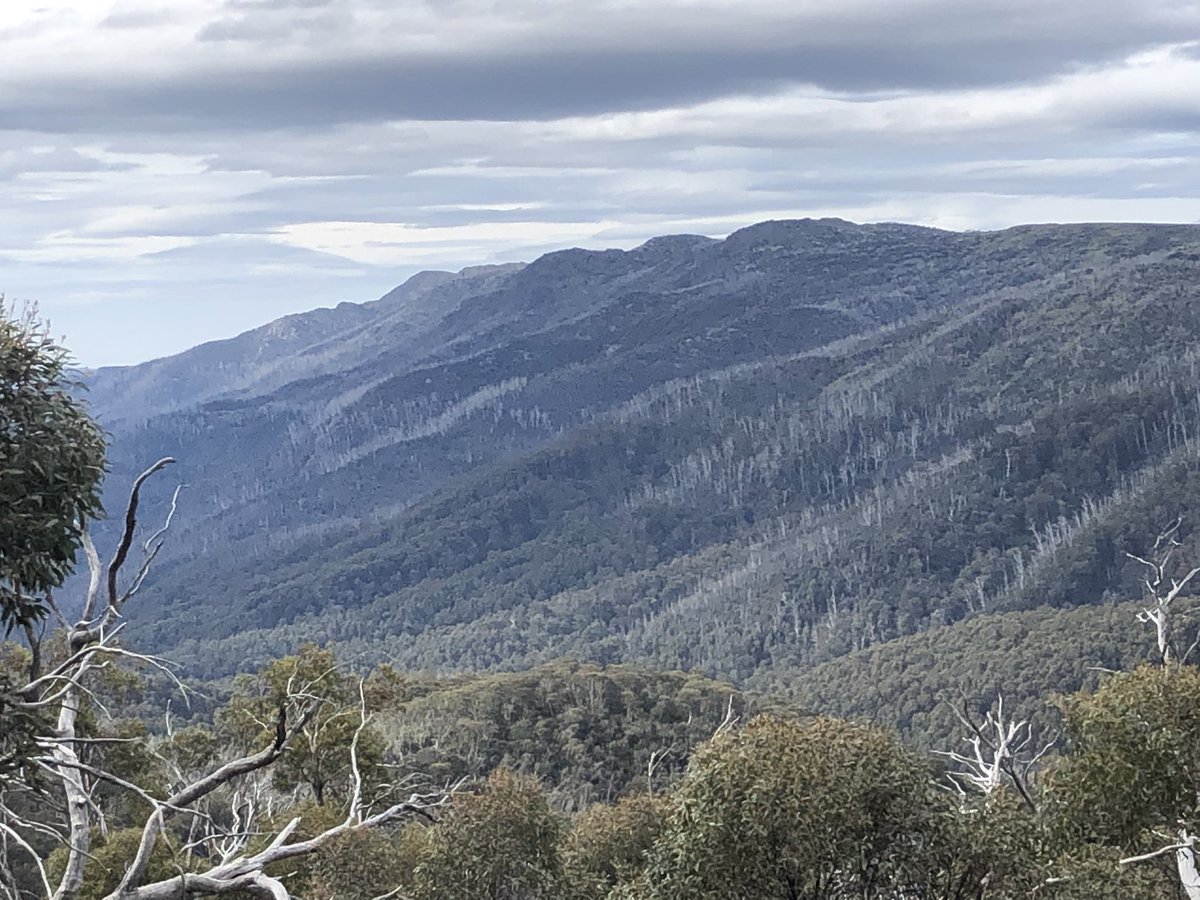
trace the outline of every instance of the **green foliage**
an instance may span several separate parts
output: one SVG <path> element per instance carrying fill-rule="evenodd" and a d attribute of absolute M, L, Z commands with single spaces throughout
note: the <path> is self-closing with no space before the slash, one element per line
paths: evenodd
<path fill-rule="evenodd" d="M 346 832 L 311 854 L 286 860 L 268 868 L 268 873 L 285 881 L 293 895 L 320 900 L 367 900 L 411 883 L 412 873 L 426 847 L 425 829 L 419 825 L 378 829 L 357 828 Z M 256 823 L 262 833 L 250 842 L 247 853 L 261 851 L 272 837 L 295 818 L 299 821 L 293 833 L 293 840 L 311 840 L 327 830 L 342 824 L 345 819 L 345 810 L 329 804 L 319 805 L 309 797 L 295 802 L 284 802 L 275 813 Z"/>
<path fill-rule="evenodd" d="M 98 743 L 80 748 L 82 761 L 95 768 L 107 772 L 128 783 L 136 785 L 151 796 L 162 797 L 167 795 L 170 776 L 155 746 L 156 742 L 144 721 L 124 718 L 113 720 L 106 718 L 98 722 L 82 723 L 81 732 Z M 94 794 L 115 822 L 133 822 L 148 814 L 151 808 L 144 799 L 122 787 L 101 781 L 96 784 Z"/>
<path fill-rule="evenodd" d="M 564 817 L 552 810 L 544 792 L 535 780 L 500 770 L 490 776 L 482 793 L 457 797 L 447 812 L 430 831 L 427 848 L 416 868 L 409 896 L 414 900 L 556 900 L 562 896 L 562 862 L 559 848 L 565 829 Z"/>
<path fill-rule="evenodd" d="M 613 804 L 595 804 L 577 816 L 572 825 L 563 850 L 564 870 L 567 883 L 566 890 L 572 900 L 602 900 L 619 884 L 633 881 L 639 876 L 646 863 L 648 855 L 663 829 L 669 802 L 668 795 L 635 794 L 625 797 Z"/>
<path fill-rule="evenodd" d="M 1132 847 L 1151 829 L 1172 832 L 1180 825 L 1194 831 L 1200 824 L 1200 668 L 1176 666 L 1156 667 L 1145 665 L 1133 671 L 1110 677 L 1094 694 L 1073 696 L 1066 701 L 1066 720 L 1071 741 L 1070 751 L 1054 773 L 1055 790 L 1062 796 L 1059 824 L 1081 839 Z"/>
<path fill-rule="evenodd" d="M 81 540 L 81 521 L 100 512 L 98 485 L 103 474 L 105 445 L 101 431 L 69 391 L 66 351 L 57 346 L 31 312 L 16 318 L 0 299 L 0 625 L 6 633 L 44 617 L 48 609 L 39 595 L 59 585 L 68 574 Z"/>
<path fill-rule="evenodd" d="M 1034 782 L 1035 811 L 1006 784 L 987 795 L 961 797 L 940 788 L 936 765 L 880 728 L 829 718 L 761 715 L 676 752 L 688 764 L 680 781 L 665 771 L 655 793 L 638 792 L 641 756 L 662 740 L 690 741 L 693 715 L 719 712 L 728 687 L 689 676 L 561 663 L 527 674 L 436 680 L 383 669 L 368 676 L 362 691 L 380 724 L 377 759 L 405 760 L 392 774 L 400 779 L 418 772 L 422 761 L 410 743 L 418 733 L 444 743 L 482 769 L 511 756 L 554 780 L 553 795 L 537 779 L 501 766 L 436 812 L 432 823 L 420 819 L 382 830 L 352 829 L 313 854 L 271 867 L 295 895 L 322 900 L 365 900 L 392 892 L 412 900 L 840 900 L 879 896 L 931 900 L 1094 900 L 1156 900 L 1177 890 L 1170 854 L 1123 866 L 1120 858 L 1161 848 L 1181 826 L 1194 834 L 1200 817 L 1200 668 L 1143 668 L 1105 678 L 1096 690 L 1061 699 L 1069 740 Z M 162 795 L 168 778 L 190 780 L 239 750 L 269 739 L 277 706 L 288 690 L 322 691 L 326 716 L 279 760 L 285 774 L 224 787 L 208 810 L 214 824 L 232 825 L 228 810 L 252 797 L 271 812 L 255 821 L 247 855 L 263 848 L 285 824 L 298 819 L 292 839 L 305 841 L 343 822 L 346 740 L 337 712 L 358 709 L 358 682 L 341 673 L 331 652 L 310 646 L 241 681 L 213 728 L 197 723 L 157 737 L 140 722 L 81 713 L 85 733 L 124 740 L 81 747 L 89 764 Z M 85 898 L 104 896 L 132 857 L 149 805 L 109 784 L 97 784 L 91 796 L 105 812 L 110 836 L 97 842 L 87 868 Z M 175 817 L 155 849 L 149 877 L 164 878 L 212 863 L 203 844 L 185 849 L 190 832 L 186 817 Z M 595 761 L 614 766 L 615 802 L 595 802 Z M 109 704 L 137 694 L 131 679 L 107 676 L 100 692 Z M 762 708 L 763 701 L 734 694 L 735 710 Z M 52 809 L 20 809 L 28 816 L 54 816 Z M 51 874 L 62 869 L 62 851 L 51 858 Z M 325 780 L 325 797 L 311 786 L 314 776 Z M 19 868 L 18 884 L 36 876 Z"/>
<path fill-rule="evenodd" d="M 316 711 L 293 741 L 287 754 L 271 769 L 276 786 L 286 791 L 305 786 L 317 804 L 323 806 L 329 793 L 347 798 L 352 773 L 350 752 L 357 733 L 357 760 L 366 789 L 372 790 L 382 777 L 383 742 L 371 726 L 362 727 L 362 716 L 368 712 L 360 705 L 359 681 L 340 670 L 332 652 L 307 644 L 296 654 L 273 662 L 255 675 L 238 677 L 228 705 L 218 714 L 219 731 L 246 750 L 261 748 L 275 739 L 281 708 L 294 717 L 299 713 L 294 702 L 289 703 L 288 697 L 296 694 L 317 705 Z"/>
<path fill-rule="evenodd" d="M 503 673 L 429 681 L 418 696 L 379 712 L 374 723 L 398 759 L 395 774 L 427 777 L 447 783 L 463 777 L 484 777 L 494 769 L 505 768 L 536 777 L 549 786 L 556 802 L 563 808 L 583 808 L 597 801 L 610 801 L 628 793 L 662 788 L 672 783 L 683 770 L 692 748 L 710 737 L 730 708 L 740 717 L 763 710 L 765 701 L 704 677 L 676 672 L 654 672 L 630 666 L 605 667 L 561 661 L 521 673 Z"/>
<path fill-rule="evenodd" d="M 666 824 L 641 879 L 618 894 L 631 900 L 714 898 L 757 900 L 878 896 L 910 885 L 936 882 L 940 876 L 939 844 L 947 838 L 950 809 L 931 787 L 928 767 L 882 731 L 821 718 L 795 723 L 759 717 L 742 730 L 720 735 L 696 752 L 684 780 L 672 796 Z"/>
<path fill-rule="evenodd" d="M 358 830 L 349 832 L 320 850 L 306 866 L 311 872 L 310 886 L 304 896 L 342 900 L 371 900 L 401 886 L 409 885 L 427 842 L 426 830 L 420 825 L 405 828 L 396 833 L 374 830 Z"/>
<path fill-rule="evenodd" d="M 205 725 L 193 725 L 174 730 L 159 749 L 159 753 L 185 778 L 194 773 L 199 773 L 212 767 L 217 760 L 221 739 L 215 730 Z"/>
<path fill-rule="evenodd" d="M 1085 845 L 1073 848 L 1052 864 L 1054 882 L 1041 887 L 1039 894 L 1053 900 L 1163 900 L 1180 896 L 1179 880 L 1171 857 L 1134 865 L 1119 865 L 1121 854 L 1116 848 L 1096 845 Z"/>
<path fill-rule="evenodd" d="M 1153 655 L 1153 631 L 1135 621 L 1139 606 L 1133 603 L 975 615 L 964 621 L 872 646 L 814 667 L 800 676 L 784 671 L 755 678 L 752 686 L 767 693 L 788 697 L 800 708 L 841 718 L 869 721 L 899 730 L 909 741 L 929 749 L 950 749 L 964 735 L 955 712 L 963 695 L 986 704 L 1002 693 L 1008 712 L 1029 722 L 1047 739 L 1062 729 L 1059 709 L 1048 700 L 1053 695 L 1098 687 L 1104 672 L 1128 669 Z"/>
<path fill-rule="evenodd" d="M 141 840 L 141 828 L 127 827 L 110 831 L 107 838 L 95 833 L 84 873 L 83 887 L 78 896 L 80 900 L 101 900 L 116 889 L 122 876 L 135 857 Z M 147 880 L 165 879 L 178 874 L 172 850 L 166 842 L 160 841 L 152 853 L 147 870 Z M 47 872 L 52 884 L 57 884 L 66 862 L 66 852 L 62 847 L 52 853 L 47 861 Z"/>
<path fill-rule="evenodd" d="M 53 728 L 51 718 L 45 710 L 28 710 L 20 706 L 14 692 L 26 683 L 30 657 L 25 648 L 12 644 L 0 644 L 0 784 L 17 770 L 23 770 L 23 778 L 38 780 L 37 770 L 28 765 L 29 758 L 37 752 L 37 736 Z"/>
<path fill-rule="evenodd" d="M 1047 878 L 1057 874 L 1059 868 L 1048 861 L 1054 849 L 1047 835 L 1043 818 L 1032 811 L 1010 786 L 1006 783 L 985 797 L 969 798 L 958 807 L 951 828 L 951 839 L 944 849 L 956 857 L 947 863 L 955 886 L 966 889 L 964 893 L 945 892 L 945 896 L 975 897 L 973 888 L 987 886 L 982 897 L 1027 898 L 1045 891 Z"/>

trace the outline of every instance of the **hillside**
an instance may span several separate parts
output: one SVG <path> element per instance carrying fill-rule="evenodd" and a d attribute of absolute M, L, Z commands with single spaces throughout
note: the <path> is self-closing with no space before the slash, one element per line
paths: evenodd
<path fill-rule="evenodd" d="M 411 696 L 382 710 L 373 723 L 401 761 L 396 772 L 435 781 L 484 776 L 502 767 L 540 778 L 562 808 L 583 808 L 595 802 L 612 802 L 623 795 L 665 787 L 681 775 L 693 748 L 709 738 L 728 716 L 742 723 L 767 710 L 785 711 L 782 704 L 737 691 L 730 685 L 679 672 L 653 672 L 629 666 L 601 667 L 560 661 L 520 673 L 494 673 L 424 681 L 400 680 Z"/>
<path fill-rule="evenodd" d="M 114 436 L 114 485 L 158 455 L 174 454 L 187 484 L 170 551 L 132 613 L 141 641 L 213 676 L 289 652 L 303 640 L 332 640 L 349 659 L 431 669 L 523 668 L 563 656 L 696 670 L 738 682 L 778 684 L 857 650 L 989 613 L 1069 607 L 1137 596 L 1138 582 L 1122 551 L 1144 549 L 1161 524 L 1198 506 L 1196 334 L 1200 332 L 1200 229 L 1180 226 L 1037 226 L 974 234 L 824 220 L 762 223 L 717 242 L 691 237 L 659 239 L 630 252 L 557 252 L 514 270 L 432 278 L 442 302 L 418 292 L 422 329 L 407 346 L 370 345 L 350 330 L 328 335 L 321 362 L 293 380 L 243 373 L 225 389 L 203 356 L 146 364 L 200 371 L 192 402 L 138 419 L 105 381 L 132 384 L 150 371 L 97 372 L 94 397 Z M 249 359 L 272 329 L 240 339 Z M 340 318 L 376 316 L 384 303 Z M 389 315 L 408 316 L 403 295 Z"/>
<path fill-rule="evenodd" d="M 956 713 L 965 702 L 980 715 L 1001 695 L 1009 715 L 1030 721 L 1040 734 L 1050 736 L 1062 730 L 1056 698 L 1096 688 L 1113 672 L 1128 671 L 1154 657 L 1154 633 L 1136 620 L 1138 604 L 1104 604 L 1061 609 L 1045 607 L 1019 612 L 984 614 L 853 652 L 802 673 L 773 672 L 756 679 L 756 687 L 768 692 L 776 688 L 800 709 L 897 728 L 912 743 L 932 749 L 951 749 L 956 739 L 965 737 Z"/>
<path fill-rule="evenodd" d="M 287 383 L 349 368 L 386 352 L 420 358 L 422 338 L 438 317 L 438 311 L 490 290 L 495 282 L 520 266 L 475 267 L 456 274 L 434 271 L 420 273 L 378 300 L 367 304 L 341 303 L 334 309 L 319 309 L 286 317 L 230 339 L 204 344 L 189 351 L 136 366 L 102 368 L 86 375 L 88 398 L 97 414 L 112 426 L 132 427 L 162 413 L 185 409 L 215 397 L 258 396 Z"/>

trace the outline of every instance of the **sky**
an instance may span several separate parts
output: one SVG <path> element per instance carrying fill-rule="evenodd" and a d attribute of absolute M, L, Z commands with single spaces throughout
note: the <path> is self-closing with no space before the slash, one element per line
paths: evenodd
<path fill-rule="evenodd" d="M 1200 0 L 396 0 L 3 0 L 0 11 L 0 289 L 12 301 L 34 301 L 84 365 L 130 364 L 231 335 L 290 312 L 378 297 L 418 270 L 524 260 L 561 247 L 630 247 L 658 234 L 689 232 L 717 236 L 764 219 L 832 215 L 858 221 L 902 221 L 954 229 L 987 229 L 1049 221 L 1200 222 Z"/>

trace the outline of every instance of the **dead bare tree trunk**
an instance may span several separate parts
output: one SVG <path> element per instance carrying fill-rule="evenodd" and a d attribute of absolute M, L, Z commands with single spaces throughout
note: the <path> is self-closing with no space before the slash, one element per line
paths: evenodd
<path fill-rule="evenodd" d="M 1200 571 L 1200 567 L 1194 567 L 1179 580 L 1169 575 L 1172 558 L 1181 544 L 1177 536 L 1183 520 L 1179 517 L 1172 525 L 1159 534 L 1147 559 L 1127 552 L 1126 556 L 1150 570 L 1144 582 L 1148 606 L 1138 614 L 1139 621 L 1152 624 L 1155 629 L 1157 645 L 1161 664 L 1166 665 L 1175 660 L 1178 654 L 1174 645 L 1174 612 L 1172 606 L 1184 589 Z"/>
<path fill-rule="evenodd" d="M 1128 553 L 1126 555 L 1145 567 L 1149 571 L 1144 581 L 1147 607 L 1138 613 L 1139 621 L 1154 625 L 1160 664 L 1164 666 L 1185 662 L 1191 651 L 1196 647 L 1195 643 L 1181 656 L 1175 648 L 1174 618 L 1177 610 L 1173 607 L 1183 590 L 1200 572 L 1200 567 L 1193 567 L 1181 578 L 1176 579 L 1170 573 L 1172 558 L 1182 543 L 1177 539 L 1183 520 L 1178 518 L 1158 535 L 1147 558 Z M 1184 828 L 1179 828 L 1179 842 L 1149 853 L 1121 860 L 1122 865 L 1137 862 L 1171 853 L 1175 855 L 1180 887 L 1190 900 L 1200 900 L 1200 873 L 1197 869 L 1195 846 L 1196 836 Z"/>
<path fill-rule="evenodd" d="M 1005 716 L 1003 695 L 998 695 L 994 709 L 989 709 L 982 721 L 978 720 L 966 698 L 954 710 L 956 716 L 970 733 L 963 739 L 971 748 L 970 755 L 953 751 L 936 751 L 956 767 L 947 774 L 951 783 L 963 796 L 971 788 L 986 796 L 991 794 L 1005 783 L 1010 783 L 1029 809 L 1036 812 L 1037 808 L 1031 780 L 1037 765 L 1056 743 L 1052 739 L 1035 749 L 1033 730 L 1026 720 L 1012 720 Z"/>

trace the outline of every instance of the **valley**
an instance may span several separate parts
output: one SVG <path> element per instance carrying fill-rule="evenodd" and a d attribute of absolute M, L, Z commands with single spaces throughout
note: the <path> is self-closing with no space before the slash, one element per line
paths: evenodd
<path fill-rule="evenodd" d="M 1138 569 L 1124 554 L 1144 550 L 1163 523 L 1188 515 L 1198 497 L 1196 354 L 1200 229 L 1183 226 L 1030 226 L 983 234 L 808 220 L 762 223 L 718 241 L 689 236 L 656 239 L 633 251 L 563 251 L 519 267 L 424 274 L 376 303 L 294 316 L 239 338 L 131 369 L 95 372 L 88 397 L 112 436 L 110 491 L 160 455 L 176 455 L 184 488 L 169 545 L 131 616 L 145 648 L 171 656 L 205 679 L 253 668 L 307 641 L 326 642 L 354 664 L 443 672 L 530 668 L 562 657 L 691 671 L 787 693 L 817 668 L 828 678 L 848 656 L 929 631 L 1014 612 L 1066 610 L 1138 597 Z"/>

